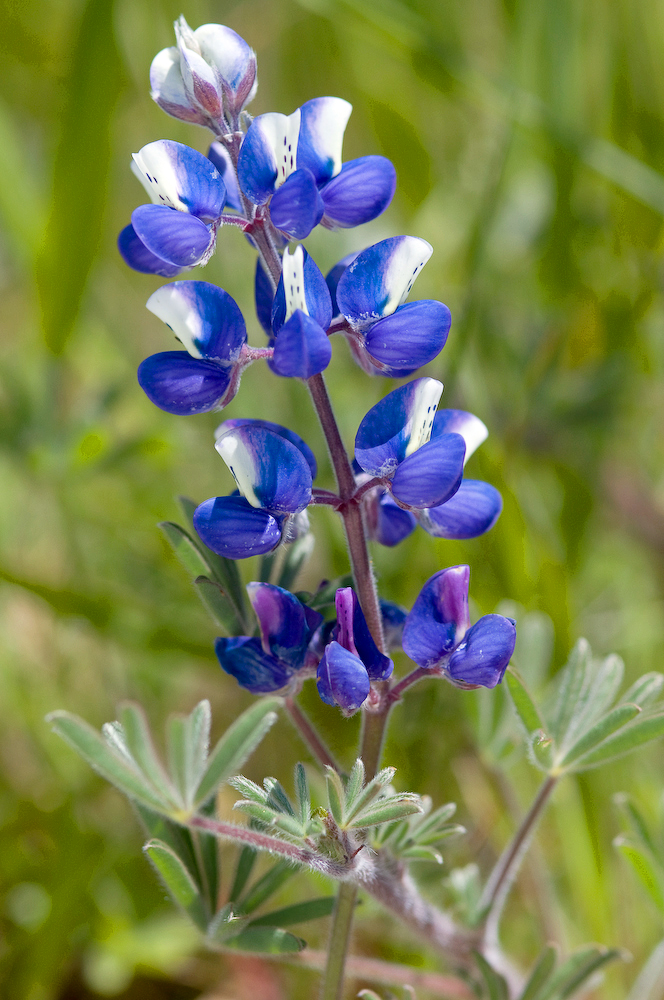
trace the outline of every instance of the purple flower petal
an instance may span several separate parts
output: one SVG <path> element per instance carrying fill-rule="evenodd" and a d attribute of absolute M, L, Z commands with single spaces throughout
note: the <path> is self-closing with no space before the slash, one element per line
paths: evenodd
<path fill-rule="evenodd" d="M 227 430 L 218 437 L 215 447 L 226 463 L 243 495 L 253 507 L 262 508 L 273 513 L 296 513 L 304 509 L 311 501 L 312 476 L 310 467 L 301 451 L 282 436 L 262 426 L 250 424 L 237 426 Z"/>
<path fill-rule="evenodd" d="M 374 540 L 387 547 L 394 547 L 410 535 L 415 529 L 417 521 L 413 513 L 399 507 L 390 494 L 386 492 L 375 498 L 369 507 L 368 514 L 370 537 Z"/>
<path fill-rule="evenodd" d="M 314 320 L 298 309 L 281 328 L 275 343 L 273 359 L 270 366 L 275 373 L 282 376 L 307 379 L 323 371 L 330 363 L 332 351 L 327 334 Z"/>
<path fill-rule="evenodd" d="M 289 116 L 277 113 L 269 113 L 258 116 L 253 121 L 244 138 L 238 160 L 238 180 L 243 193 L 255 204 L 265 204 L 278 186 L 297 168 L 296 157 L 297 145 L 300 122 L 300 109 Z"/>
<path fill-rule="evenodd" d="M 232 370 L 214 362 L 193 358 L 185 350 L 160 353 L 149 357 L 138 367 L 138 381 L 150 400 L 163 410 L 176 415 L 193 415 L 219 408 L 230 400 L 225 398 L 231 382 Z"/>
<path fill-rule="evenodd" d="M 272 325 L 271 320 L 274 296 L 274 294 L 271 283 L 259 258 L 257 258 L 254 287 L 255 299 L 255 304 L 257 317 L 263 329 L 269 338 L 272 338 Z"/>
<path fill-rule="evenodd" d="M 240 636 L 228 638 L 218 638 L 215 643 L 215 651 L 223 670 L 235 678 L 240 685 L 254 694 L 263 694 L 279 690 L 287 685 L 292 675 L 286 664 L 264 652 L 259 639 Z"/>
<path fill-rule="evenodd" d="M 339 173 L 320 190 L 324 206 L 323 226 L 330 229 L 355 227 L 375 219 L 389 206 L 396 188 L 396 173 L 393 165 L 389 160 L 381 156 L 371 155 L 346 162 Z"/>
<path fill-rule="evenodd" d="M 163 260 L 180 268 L 194 266 L 205 256 L 214 238 L 207 226 L 199 219 L 186 213 L 155 205 L 143 205 L 132 212 L 132 225 L 138 237 L 151 252 Z"/>
<path fill-rule="evenodd" d="M 342 148 L 344 132 L 353 107 L 345 100 L 334 97 L 322 97 L 310 100 L 300 107 L 301 119 L 297 150 L 297 166 L 308 168 L 314 176 L 317 185 L 325 184 L 342 170 Z"/>
<path fill-rule="evenodd" d="M 350 652 L 360 657 L 371 680 L 386 680 L 393 672 L 393 663 L 389 658 L 380 652 L 370 632 L 356 593 L 351 587 L 337 589 L 335 599 L 337 618 L 337 642 Z"/>
<path fill-rule="evenodd" d="M 340 706 L 345 713 L 352 713 L 358 709 L 366 699 L 370 691 L 370 679 L 361 660 L 334 640 L 326 648 L 318 668 L 317 677 L 317 686 L 321 699 L 327 704 Z"/>
<path fill-rule="evenodd" d="M 498 491 L 491 485 L 481 481 L 464 479 L 456 493 L 444 504 L 421 511 L 417 516 L 422 527 L 432 536 L 450 539 L 465 539 L 478 537 L 493 527 L 502 510 L 502 499 Z"/>
<path fill-rule="evenodd" d="M 432 247 L 424 240 L 409 235 L 386 239 L 360 253 L 346 269 L 339 281 L 337 289 L 337 301 L 341 312 L 356 330 L 364 330 L 382 317 L 392 314 L 405 300 L 422 268 L 431 255 Z"/>
<path fill-rule="evenodd" d="M 278 334 L 283 325 L 298 308 L 316 321 L 325 332 L 329 326 L 332 318 L 332 306 L 329 291 L 322 273 L 314 261 L 303 247 L 298 246 L 292 255 L 285 251 L 282 262 L 282 272 L 274 298 L 272 310 L 272 327 L 274 334 Z"/>
<path fill-rule="evenodd" d="M 213 142 L 208 151 L 208 158 L 217 169 L 226 187 L 226 207 L 242 213 L 243 207 L 239 187 L 230 155 L 224 146 L 218 142 Z"/>
<path fill-rule="evenodd" d="M 180 67 L 180 54 L 178 48 L 170 47 L 159 52 L 151 64 L 150 73 L 151 96 L 154 101 L 168 114 L 178 119 L 204 126 L 208 123 L 207 116 L 196 106 L 192 102 L 185 88 Z"/>
<path fill-rule="evenodd" d="M 516 627 L 512 620 L 496 614 L 492 614 L 483 617 L 467 632 L 463 640 L 450 657 L 447 670 L 451 678 L 456 681 L 492 688 L 501 682 L 514 650 L 516 639 Z"/>
<path fill-rule="evenodd" d="M 199 536 L 208 548 L 220 555 L 232 559 L 238 559 L 269 552 L 277 546 L 281 539 L 281 527 L 279 521 L 266 511 L 252 507 L 242 496 L 229 496 L 212 498 L 199 505 L 194 514 L 194 526 Z"/>
<path fill-rule="evenodd" d="M 458 491 L 463 475 L 463 463 L 465 452 L 465 442 L 459 434 L 447 434 L 427 443 L 407 457 L 397 468 L 392 481 L 392 491 L 397 500 L 416 508 L 434 507 L 444 503 Z"/>
<path fill-rule="evenodd" d="M 365 336 L 365 343 L 368 353 L 379 362 L 401 373 L 410 374 L 429 362 L 439 354 L 446 342 L 451 322 L 451 315 L 446 305 L 432 300 L 420 300 L 399 307 L 394 313 L 380 320 L 370 327 Z"/>
<path fill-rule="evenodd" d="M 304 664 L 307 648 L 315 631 L 323 621 L 323 616 L 318 613 L 304 607 L 293 594 L 282 588 L 266 583 L 253 582 L 247 585 L 248 594 L 260 626 L 263 650 L 267 653 L 286 663 L 294 670 L 299 669 Z"/>
<path fill-rule="evenodd" d="M 137 235 L 132 225 L 128 225 L 120 233 L 118 239 L 118 249 L 125 262 L 135 270 L 144 273 L 156 274 L 165 277 L 172 277 L 180 273 L 182 267 L 167 262 L 154 254 L 144 245 Z"/>
<path fill-rule="evenodd" d="M 221 216 L 226 196 L 226 188 L 217 168 L 206 156 L 183 144 L 169 140 L 159 140 L 148 144 L 133 156 L 132 168 L 144 186 L 154 204 L 163 207 L 169 207 L 194 216 L 206 222 L 213 222 Z"/>
<path fill-rule="evenodd" d="M 392 476 L 401 462 L 429 439 L 437 404 L 444 386 L 436 380 L 425 377 L 413 381 L 392 391 L 371 409 L 362 420 L 355 439 L 355 457 L 363 470 L 371 475 L 382 477 Z"/>
<path fill-rule="evenodd" d="M 426 582 L 405 621 L 402 642 L 404 652 L 416 663 L 423 668 L 430 669 L 437 667 L 464 636 L 470 624 L 468 608 L 468 588 L 470 571 L 468 566 L 455 566 L 436 573 Z"/>
<path fill-rule="evenodd" d="M 247 338 L 245 323 L 239 308 L 232 297 L 221 288 L 203 281 L 178 281 L 163 286 L 154 293 L 147 302 L 147 308 L 168 325 L 193 357 L 210 359 L 230 363 L 236 362 Z"/>
<path fill-rule="evenodd" d="M 294 239 L 298 240 L 306 238 L 321 219 L 323 214 L 323 203 L 318 191 L 313 174 L 308 169 L 296 169 L 275 192 L 270 203 L 270 218 L 275 227 Z"/>
<path fill-rule="evenodd" d="M 436 413 L 430 439 L 434 439 L 442 434 L 449 433 L 456 433 L 464 437 L 466 444 L 466 451 L 465 462 L 488 436 L 488 431 L 484 423 L 476 416 L 466 411 L 447 409 L 439 409 Z"/>
<path fill-rule="evenodd" d="M 312 480 L 317 476 L 317 465 L 315 455 L 303 439 L 293 431 L 278 424 L 269 421 L 250 418 L 234 418 L 225 421 L 215 429 L 215 439 L 220 437 L 229 429 L 245 426 L 253 426 L 262 427 L 279 435 L 292 444 L 300 451 L 305 458 L 311 470 Z"/>

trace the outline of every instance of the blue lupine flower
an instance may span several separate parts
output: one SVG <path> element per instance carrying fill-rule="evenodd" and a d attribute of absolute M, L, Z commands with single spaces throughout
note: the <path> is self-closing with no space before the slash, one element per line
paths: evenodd
<path fill-rule="evenodd" d="M 138 381 L 151 401 L 167 412 L 179 415 L 197 414 L 220 408 L 228 403 L 236 393 L 242 368 L 241 355 L 247 338 L 244 320 L 238 306 L 228 293 L 214 285 L 199 281 L 179 281 L 165 285 L 150 297 L 146 307 L 170 327 L 186 350 L 163 352 L 147 358 L 138 368 Z"/>
<path fill-rule="evenodd" d="M 120 253 L 128 265 L 137 271 L 171 277 L 179 273 L 182 269 L 205 264 L 213 252 L 226 198 L 226 187 L 216 167 L 207 157 L 183 144 L 168 140 L 160 140 L 148 144 L 133 156 L 132 169 L 146 189 L 153 203 L 133 210 L 131 224 L 123 229 L 118 239 Z"/>
<path fill-rule="evenodd" d="M 317 687 L 322 700 L 328 704 L 340 706 L 345 714 L 352 714 L 364 703 L 369 695 L 372 681 L 381 681 L 389 678 L 393 669 L 392 661 L 378 650 L 369 630 L 357 596 L 351 588 L 339 588 L 335 597 L 337 621 L 318 667 L 317 676 Z"/>
<path fill-rule="evenodd" d="M 395 191 L 396 175 L 391 162 L 380 156 L 367 156 L 342 164 L 341 155 L 344 131 L 352 109 L 349 103 L 339 98 L 321 97 L 307 102 L 292 114 L 267 113 L 254 119 L 243 140 L 238 163 L 238 180 L 243 193 L 255 206 L 269 205 L 270 218 L 276 228 L 292 239 L 304 239 L 319 222 L 328 228 L 352 227 L 376 218 L 389 204 Z"/>
<path fill-rule="evenodd" d="M 289 537 L 295 515 L 301 514 L 311 501 L 312 480 L 316 473 L 315 457 L 306 444 L 292 431 L 267 421 L 238 419 L 227 421 L 218 428 L 215 447 L 226 463 L 236 482 L 241 495 L 211 498 L 197 508 L 194 515 L 194 527 L 204 543 L 215 552 L 228 558 L 237 559 L 269 552 Z"/>
<path fill-rule="evenodd" d="M 355 443 L 355 458 L 362 470 L 379 481 L 375 484 L 387 487 L 399 505 L 415 509 L 435 507 L 448 501 L 457 491 L 461 483 L 466 446 L 463 436 L 455 432 L 444 432 L 430 440 L 436 408 L 444 387 L 436 379 L 420 378 L 396 389 L 374 406 L 364 417 L 357 432 Z"/>
<path fill-rule="evenodd" d="M 302 604 L 288 591 L 272 584 L 255 582 L 247 585 L 247 591 L 258 620 L 261 634 L 260 638 L 242 636 L 216 639 L 215 650 L 222 667 L 227 673 L 235 677 L 240 685 L 256 695 L 271 692 L 285 688 L 295 678 L 300 680 L 314 672 L 319 658 L 309 649 L 312 637 L 323 621 L 323 616 Z"/>
<path fill-rule="evenodd" d="M 465 539 L 477 537 L 493 527 L 502 509 L 502 500 L 498 491 L 488 483 L 464 478 L 455 494 L 443 504 L 411 513 L 400 508 L 388 492 L 375 493 L 367 499 L 367 518 L 370 537 L 386 546 L 395 546 L 415 529 L 417 522 L 432 536 L 450 539 Z M 481 419 L 467 412 L 458 410 L 438 410 L 435 416 L 431 433 L 431 441 L 447 433 L 461 434 L 466 444 L 464 464 L 489 434 Z"/>
<path fill-rule="evenodd" d="M 451 322 L 450 310 L 443 303 L 432 300 L 421 300 L 404 304 L 416 278 L 431 255 L 433 247 L 421 238 L 402 236 L 384 240 L 358 254 L 348 256 L 338 263 L 327 276 L 328 284 L 334 297 L 336 312 L 344 316 L 350 328 L 346 334 L 355 358 L 367 373 L 398 377 L 410 375 L 436 357 L 445 345 Z"/>
<path fill-rule="evenodd" d="M 254 96 L 257 88 L 255 54 L 245 41 L 230 28 L 216 24 L 205 24 L 192 31 L 182 15 L 174 24 L 178 46 L 161 50 L 153 60 L 150 71 L 150 80 L 153 100 L 167 113 L 176 118 L 208 127 L 218 133 L 225 117 L 230 128 L 236 127 L 238 114 Z"/>
<path fill-rule="evenodd" d="M 274 356 L 268 363 L 275 373 L 284 376 L 306 379 L 324 370 L 331 360 L 331 346 L 326 332 L 332 317 L 331 299 L 324 277 L 313 260 L 306 252 L 302 246 L 298 246 L 292 255 L 286 251 L 283 256 L 282 273 L 271 309 L 271 328 L 272 336 L 270 343 L 274 345 Z"/>
<path fill-rule="evenodd" d="M 486 615 L 471 627 L 468 608 L 468 590 L 470 571 L 468 566 L 455 566 L 436 573 L 426 582 L 404 624 L 403 637 L 403 651 L 422 668 L 445 677 L 457 686 L 467 688 L 482 686 L 492 688 L 500 683 L 513 653 L 516 640 L 516 628 L 513 620 L 496 614 Z"/>

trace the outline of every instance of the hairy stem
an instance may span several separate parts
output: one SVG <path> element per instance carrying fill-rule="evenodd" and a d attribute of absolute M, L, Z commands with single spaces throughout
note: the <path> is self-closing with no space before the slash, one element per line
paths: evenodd
<path fill-rule="evenodd" d="M 293 697 L 286 697 L 284 705 L 291 720 L 314 757 L 322 765 L 331 767 L 339 773 L 343 773 L 341 769 L 322 740 L 312 723 L 297 703 Z"/>
<path fill-rule="evenodd" d="M 513 837 L 499 858 L 488 880 L 479 903 L 480 912 L 486 911 L 484 922 L 484 940 L 487 947 L 497 948 L 499 923 L 509 891 L 517 875 L 523 860 L 532 840 L 537 823 L 557 783 L 557 776 L 548 776 L 542 784 L 532 805 Z"/>

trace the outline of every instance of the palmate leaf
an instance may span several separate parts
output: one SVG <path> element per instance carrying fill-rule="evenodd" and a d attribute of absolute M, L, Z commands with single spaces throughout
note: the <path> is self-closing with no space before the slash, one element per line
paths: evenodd
<path fill-rule="evenodd" d="M 209 913 L 202 898 L 195 880 L 180 857 L 168 846 L 160 840 L 153 839 L 144 846 L 144 850 L 174 900 L 190 917 L 195 924 L 202 930 L 206 929 L 209 919 Z"/>
<path fill-rule="evenodd" d="M 334 908 L 335 896 L 326 896 L 312 899 L 277 910 L 268 913 L 252 921 L 250 926 L 255 927 L 264 925 L 271 926 L 287 926 L 325 917 L 330 915 Z"/>
<path fill-rule="evenodd" d="M 545 726 L 537 707 L 520 676 L 514 668 L 509 666 L 505 676 L 506 684 L 518 717 L 527 735 L 535 731 L 540 730 L 544 732 Z"/>

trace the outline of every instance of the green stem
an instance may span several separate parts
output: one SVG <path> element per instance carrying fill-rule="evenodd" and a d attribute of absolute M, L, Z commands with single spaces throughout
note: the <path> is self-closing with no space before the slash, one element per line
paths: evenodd
<path fill-rule="evenodd" d="M 344 984 L 344 973 L 353 916 L 357 893 L 356 887 L 348 883 L 342 883 L 339 888 L 334 911 L 332 925 L 328 947 L 326 968 L 320 996 L 321 1000 L 342 1000 Z"/>

